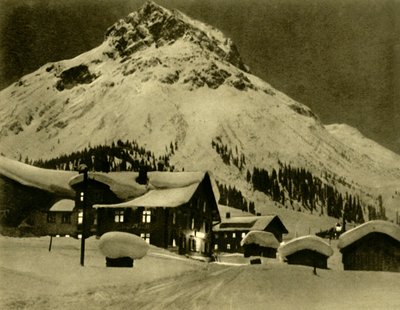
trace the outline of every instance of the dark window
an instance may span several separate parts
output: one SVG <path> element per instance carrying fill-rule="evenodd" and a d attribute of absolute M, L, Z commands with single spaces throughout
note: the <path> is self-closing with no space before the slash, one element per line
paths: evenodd
<path fill-rule="evenodd" d="M 70 224 L 71 222 L 71 214 L 69 213 L 63 213 L 61 218 L 61 222 L 64 224 Z"/>
<path fill-rule="evenodd" d="M 47 215 L 47 222 L 50 223 L 56 223 L 56 214 L 49 212 Z"/>

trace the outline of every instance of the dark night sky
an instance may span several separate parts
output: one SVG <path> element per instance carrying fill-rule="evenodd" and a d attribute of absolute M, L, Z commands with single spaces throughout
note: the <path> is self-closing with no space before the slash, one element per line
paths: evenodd
<path fill-rule="evenodd" d="M 324 123 L 346 123 L 358 128 L 364 135 L 400 154 L 400 0 L 212 0 L 159 0 L 159 4 L 169 8 L 176 8 L 219 29 L 234 40 L 244 60 L 250 67 L 252 72 L 295 99 L 311 107 L 320 117 Z M 118 19 L 137 9 L 145 1 L 133 0 L 0 0 L 0 88 L 4 88 L 24 75 L 49 62 L 73 57 L 96 46 L 102 42 L 105 30 Z"/>

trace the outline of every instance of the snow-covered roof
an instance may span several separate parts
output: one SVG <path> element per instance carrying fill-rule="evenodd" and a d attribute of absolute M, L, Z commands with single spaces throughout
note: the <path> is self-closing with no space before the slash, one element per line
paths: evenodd
<path fill-rule="evenodd" d="M 242 210 L 231 207 L 224 205 L 219 204 L 218 207 L 221 218 L 226 218 L 226 214 L 229 212 L 231 217 L 253 217 L 254 215 L 248 212 L 242 211 Z"/>
<path fill-rule="evenodd" d="M 260 246 L 265 247 L 273 248 L 277 249 L 280 245 L 278 241 L 272 233 L 263 231 L 249 231 L 241 241 L 241 246 L 252 244 L 256 244 Z"/>
<path fill-rule="evenodd" d="M 21 184 L 24 185 L 40 189 L 67 197 L 74 197 L 75 192 L 68 184 L 69 179 L 75 175 L 77 175 L 77 172 L 69 171 L 52 170 L 40 168 L 25 164 L 15 160 L 9 159 L 3 156 L 0 156 L 0 175 L 4 176 Z"/>
<path fill-rule="evenodd" d="M 250 216 L 246 215 L 244 216 L 239 216 L 228 218 L 223 218 L 221 223 L 214 227 L 214 231 L 234 231 L 239 230 L 258 231 L 262 231 L 275 219 L 279 220 L 282 225 L 282 233 L 288 233 L 287 229 L 283 224 L 278 215 L 274 215 L 258 216 Z"/>
<path fill-rule="evenodd" d="M 333 255 L 333 250 L 330 245 L 321 238 L 317 236 L 313 235 L 304 236 L 297 238 L 293 239 L 284 244 L 279 247 L 278 252 L 280 253 L 281 257 L 285 257 L 302 250 L 312 250 L 329 257 L 329 256 Z"/>
<path fill-rule="evenodd" d="M 339 238 L 338 248 L 342 249 L 346 247 L 367 235 L 374 232 L 381 233 L 385 234 L 400 242 L 400 226 L 393 223 L 381 220 L 370 221 L 365 223 L 350 230 L 342 234 Z"/>
<path fill-rule="evenodd" d="M 200 183 L 194 183 L 194 184 L 184 187 L 165 189 L 154 189 L 141 196 L 130 201 L 125 202 L 117 204 L 97 204 L 92 207 L 96 208 L 126 208 L 149 207 L 177 207 L 183 204 L 188 202 L 193 195 Z"/>
<path fill-rule="evenodd" d="M 50 211 L 57 212 L 72 212 L 75 207 L 75 201 L 70 199 L 64 199 L 57 201 L 50 209 Z"/>
<path fill-rule="evenodd" d="M 115 193 L 119 198 L 124 200 L 129 199 L 142 195 L 148 191 L 147 186 L 138 184 L 135 180 L 138 174 L 136 173 L 136 177 L 132 174 L 121 173 L 115 172 L 111 173 L 93 172 L 88 172 L 88 180 L 94 180 L 100 182 L 109 186 L 111 191 Z M 69 186 L 73 187 L 82 182 L 84 177 L 83 174 L 78 174 L 69 179 Z"/>
<path fill-rule="evenodd" d="M 214 194 L 216 206 L 219 199 L 219 192 L 213 176 L 211 172 L 148 172 L 148 184 L 144 185 L 139 184 L 135 181 L 139 174 L 136 172 L 112 172 L 108 173 L 98 172 L 88 172 L 88 178 L 108 185 L 113 192 L 122 200 L 130 200 L 141 196 L 154 190 L 184 188 L 194 184 L 198 184 L 208 175 L 211 183 L 211 187 Z M 25 164 L 15 160 L 0 156 L 0 174 L 23 185 L 33 187 L 57 194 L 63 197 L 75 197 L 74 187 L 83 181 L 83 175 L 75 171 L 66 171 L 40 168 Z M 175 194 L 173 190 L 171 193 L 167 192 L 170 198 Z M 151 193 L 150 198 L 154 195 L 159 195 L 164 192 L 157 192 L 157 194 Z"/>

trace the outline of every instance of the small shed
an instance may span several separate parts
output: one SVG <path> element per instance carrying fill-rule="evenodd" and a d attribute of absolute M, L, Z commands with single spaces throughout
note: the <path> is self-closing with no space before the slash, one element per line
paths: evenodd
<path fill-rule="evenodd" d="M 383 271 L 400 272 L 400 226 L 386 221 L 378 220 L 367 222 L 355 228 L 348 231 L 340 236 L 338 246 L 342 255 L 342 259 L 344 270 L 358 270 Z"/>
<path fill-rule="evenodd" d="M 329 257 L 333 255 L 333 250 L 328 243 L 327 243 L 321 238 L 317 236 L 313 235 L 308 235 L 293 239 L 286 243 L 280 246 L 278 250 L 280 256 L 286 260 L 288 264 L 303 265 L 315 267 L 325 269 L 327 269 L 327 261 Z"/>
<path fill-rule="evenodd" d="M 240 243 L 244 250 L 244 257 L 256 256 L 260 256 L 272 258 L 276 258 L 276 253 L 279 246 L 279 242 L 272 233 L 263 231 L 251 231 L 247 233 Z"/>

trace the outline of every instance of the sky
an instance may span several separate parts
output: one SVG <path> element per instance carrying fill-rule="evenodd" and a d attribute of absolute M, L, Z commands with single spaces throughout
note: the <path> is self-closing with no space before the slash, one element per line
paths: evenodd
<path fill-rule="evenodd" d="M 346 123 L 357 128 L 367 137 L 400 154 L 400 0 L 230 0 L 158 0 L 159 4 L 171 9 L 176 8 L 190 16 L 205 22 L 219 29 L 235 42 L 245 63 L 249 65 L 252 72 L 293 98 L 309 106 L 325 124 L 336 123 Z M 4 88 L 26 74 L 35 70 L 45 63 L 73 57 L 100 44 L 108 27 L 143 4 L 144 0 L 60 0 L 0 0 L 0 88 Z"/>

